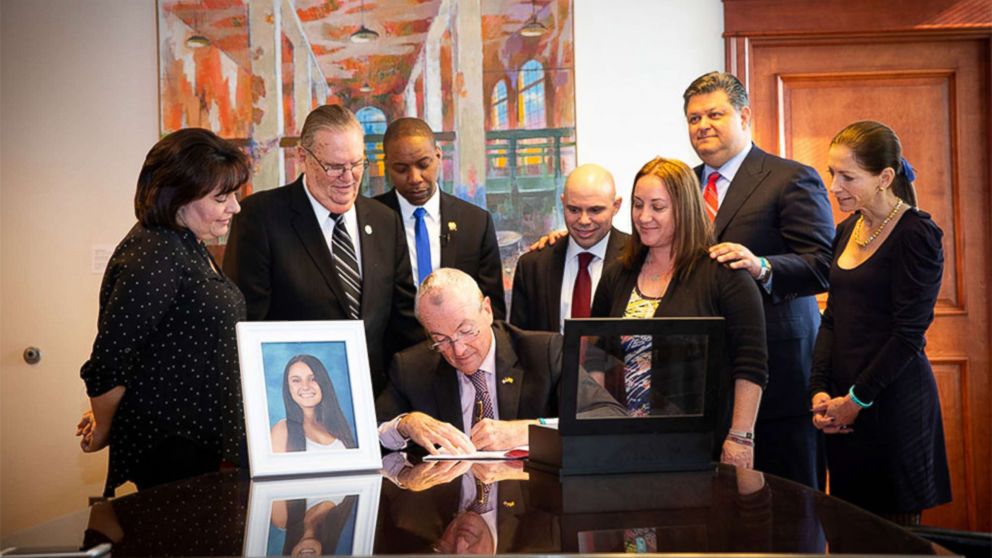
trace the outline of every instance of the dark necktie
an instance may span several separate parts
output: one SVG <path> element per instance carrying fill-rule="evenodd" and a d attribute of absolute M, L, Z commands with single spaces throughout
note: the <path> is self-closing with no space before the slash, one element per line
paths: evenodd
<path fill-rule="evenodd" d="M 479 479 L 475 479 L 476 489 L 476 496 L 466 510 L 481 514 L 492 511 L 493 507 L 490 497 L 491 485 L 483 482 Z"/>
<path fill-rule="evenodd" d="M 343 215 L 338 215 L 331 213 L 330 217 L 335 221 L 335 225 L 332 238 L 332 249 L 333 257 L 341 283 L 345 291 L 345 305 L 350 319 L 360 319 L 361 297 L 361 279 L 354 245 L 345 225 Z"/>
<path fill-rule="evenodd" d="M 494 419 L 492 402 L 486 381 L 485 374 L 480 370 L 468 376 L 475 389 L 475 404 L 472 425 L 473 426 L 484 418 Z"/>
<path fill-rule="evenodd" d="M 718 192 L 716 186 L 717 182 L 721 176 L 718 172 L 714 172 L 709 175 L 703 194 L 707 215 L 712 223 L 715 220 L 718 209 Z"/>
<path fill-rule="evenodd" d="M 417 207 L 414 212 L 415 222 L 415 246 L 418 271 L 418 286 L 432 272 L 431 251 L 429 236 L 425 221 L 426 210 L 422 207 Z"/>
<path fill-rule="evenodd" d="M 591 278 L 588 267 L 594 255 L 589 252 L 583 252 L 578 255 L 578 272 L 573 286 L 571 306 L 571 318 L 586 318 L 590 316 L 591 296 Z"/>

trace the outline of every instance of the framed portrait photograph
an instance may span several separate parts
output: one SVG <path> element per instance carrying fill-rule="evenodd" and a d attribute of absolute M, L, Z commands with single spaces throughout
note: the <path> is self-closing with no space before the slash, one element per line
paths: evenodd
<path fill-rule="evenodd" d="M 382 467 L 376 427 L 372 387 L 362 321 L 303 321 L 299 322 L 244 322 L 237 324 L 237 333 L 251 475 L 255 477 L 309 473 L 372 471 Z"/>
<path fill-rule="evenodd" d="M 382 478 L 377 475 L 368 475 L 253 481 L 250 488 L 248 519 L 245 531 L 244 556 L 351 555 L 372 555 Z"/>

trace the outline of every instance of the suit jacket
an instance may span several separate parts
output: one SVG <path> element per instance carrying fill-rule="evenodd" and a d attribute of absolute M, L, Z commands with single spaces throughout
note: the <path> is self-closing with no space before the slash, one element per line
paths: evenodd
<path fill-rule="evenodd" d="M 466 273 L 475 279 L 483 293 L 491 299 L 494 318 L 501 320 L 506 318 L 506 310 L 501 259 L 493 220 L 489 212 L 444 192 L 440 192 L 441 247 L 440 266 L 456 268 Z M 374 198 L 399 213 L 400 209 L 397 191 L 393 189 Z M 411 252 L 416 248 L 409 246 Z"/>
<path fill-rule="evenodd" d="M 797 162 L 773 156 L 754 146 L 737 172 L 718 211 L 714 224 L 717 242 L 732 242 L 744 245 L 756 255 L 766 257 L 773 270 L 771 295 L 762 290 L 769 354 L 769 384 L 762 401 L 758 420 L 809 416 L 806 389 L 812 364 L 812 349 L 821 316 L 814 295 L 827 290 L 835 228 L 826 190 L 816 170 Z M 702 181 L 701 166 L 695 170 Z"/>
<path fill-rule="evenodd" d="M 526 253 L 518 260 L 513 282 L 510 323 L 525 330 L 560 332 L 561 316 L 561 295 L 566 253 L 569 243 L 563 239 L 551 247 Z M 617 260 L 629 235 L 612 227 L 605 255 L 603 270 L 612 262 Z M 596 293 L 592 293 L 593 300 Z"/>
<path fill-rule="evenodd" d="M 496 402 L 500 420 L 532 419 L 558 416 L 562 358 L 562 337 L 556 333 L 524 331 L 498 320 L 493 326 L 497 382 Z M 402 413 L 419 411 L 464 430 L 457 372 L 440 354 L 430 349 L 430 343 L 426 341 L 395 355 L 389 373 L 389 385 L 376 401 L 376 411 L 379 424 L 390 420 Z M 579 383 L 578 410 L 607 416 L 625 416 L 625 410 L 586 374 Z"/>
<path fill-rule="evenodd" d="M 376 526 L 375 551 L 381 553 L 430 553 L 434 542 L 439 540 L 453 519 L 459 514 L 462 480 L 459 476 L 450 482 L 419 492 L 402 489 L 389 481 L 384 481 Z M 555 553 L 561 549 L 556 518 L 551 514 L 539 510 L 531 504 L 526 484 L 518 480 L 504 480 L 492 485 L 498 487 L 496 504 L 497 554 L 514 553 Z"/>
<path fill-rule="evenodd" d="M 224 270 L 241 289 L 247 302 L 249 320 L 349 320 L 344 302 L 344 293 L 334 263 L 307 195 L 301 178 L 290 185 L 257 193 L 244 200 L 241 211 L 234 219 L 226 251 Z M 378 202 L 360 196 L 354 201 L 358 224 L 361 253 L 362 281 L 361 316 L 363 320 L 375 394 L 381 392 L 385 385 L 387 364 L 392 353 L 424 339 L 422 329 L 413 316 L 413 288 L 404 230 L 397 215 Z"/>

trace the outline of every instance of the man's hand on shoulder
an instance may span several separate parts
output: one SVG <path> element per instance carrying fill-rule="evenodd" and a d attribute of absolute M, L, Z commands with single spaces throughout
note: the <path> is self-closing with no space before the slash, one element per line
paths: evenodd
<path fill-rule="evenodd" d="M 557 241 L 567 237 L 569 232 L 565 229 L 553 231 L 543 236 L 529 246 L 528 251 L 541 250 L 547 247 L 555 245 Z"/>
<path fill-rule="evenodd" d="M 710 247 L 709 250 L 709 256 L 724 265 L 732 269 L 744 269 L 748 271 L 756 280 L 761 272 L 761 262 L 759 257 L 755 255 L 746 247 L 740 244 L 728 242 L 723 242 Z"/>
<path fill-rule="evenodd" d="M 471 441 L 477 449 L 488 451 L 506 450 L 528 444 L 528 425 L 538 423 L 534 420 L 520 420 L 508 421 L 484 419 L 475 424 L 471 431 Z"/>
<path fill-rule="evenodd" d="M 476 448 L 466 434 L 448 423 L 440 421 L 421 412 L 412 412 L 402 418 L 396 428 L 401 435 L 413 441 L 427 450 L 430 454 L 438 454 L 438 445 L 450 454 L 462 454 L 474 452 Z"/>

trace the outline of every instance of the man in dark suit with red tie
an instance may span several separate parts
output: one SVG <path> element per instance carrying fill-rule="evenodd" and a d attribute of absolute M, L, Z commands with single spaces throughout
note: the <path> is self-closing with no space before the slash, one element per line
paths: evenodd
<path fill-rule="evenodd" d="M 628 235 L 612 227 L 612 221 L 621 205 L 622 199 L 617 197 L 613 177 L 606 169 L 593 163 L 578 166 L 567 178 L 561 200 L 569 240 L 556 242 L 552 246 L 526 253 L 518 260 L 513 282 L 510 323 L 525 330 L 562 332 L 565 318 L 581 318 L 589 316 L 590 305 L 605 265 L 617 259 Z"/>
<path fill-rule="evenodd" d="M 715 71 L 697 78 L 684 92 L 685 110 L 691 144 L 704 163 L 696 169 L 704 188 L 703 195 L 707 211 L 714 224 L 715 245 L 710 248 L 710 256 L 734 269 L 746 269 L 757 282 L 763 297 L 769 357 L 769 381 L 761 405 L 755 431 L 755 468 L 811 486 L 817 486 L 817 436 L 810 421 L 806 391 L 820 315 L 814 295 L 828 289 L 828 272 L 831 261 L 834 224 L 826 191 L 815 169 L 766 153 L 751 142 L 751 111 L 746 91 L 736 76 Z"/>
<path fill-rule="evenodd" d="M 292 184 L 256 193 L 243 201 L 241 213 L 234 218 L 225 256 L 224 269 L 246 297 L 249 320 L 329 320 L 358 319 L 363 320 L 375 394 L 381 392 L 386 382 L 386 368 L 393 352 L 423 340 L 423 334 L 413 315 L 413 287 L 406 241 L 400 218 L 382 204 L 357 194 L 366 165 L 363 128 L 350 110 L 337 105 L 324 105 L 311 112 L 304 123 L 298 152 L 305 172 Z"/>
<path fill-rule="evenodd" d="M 506 318 L 502 268 L 494 223 L 488 211 L 440 190 L 437 181 L 441 163 L 441 151 L 428 124 L 421 119 L 408 117 L 398 119 L 389 125 L 383 137 L 383 145 L 386 173 L 394 189 L 375 198 L 399 214 L 403 223 L 410 253 L 414 285 L 419 285 L 435 268 L 454 267 L 465 272 L 476 280 L 484 294 L 490 298 L 495 318 L 501 320 Z"/>

